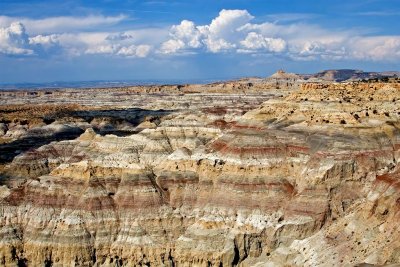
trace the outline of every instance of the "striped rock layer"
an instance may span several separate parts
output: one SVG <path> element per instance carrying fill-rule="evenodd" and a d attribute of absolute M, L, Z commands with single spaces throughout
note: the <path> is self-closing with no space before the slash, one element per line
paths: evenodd
<path fill-rule="evenodd" d="M 87 123 L 78 139 L 55 141 L 19 154 L 3 168 L 0 192 L 0 264 L 6 266 L 275 266 L 350 266 L 363 263 L 382 265 L 400 263 L 400 233 L 397 228 L 400 216 L 400 90 L 386 85 L 371 89 L 377 100 L 365 98 L 362 89 L 308 86 L 283 97 L 276 97 L 247 112 L 246 104 L 235 98 L 236 104 L 229 110 L 223 104 L 216 108 L 200 104 L 193 110 L 175 110 L 161 118 L 145 120 L 130 134 L 121 136 L 95 131 Z M 213 101 L 226 104 L 230 98 L 214 96 Z"/>

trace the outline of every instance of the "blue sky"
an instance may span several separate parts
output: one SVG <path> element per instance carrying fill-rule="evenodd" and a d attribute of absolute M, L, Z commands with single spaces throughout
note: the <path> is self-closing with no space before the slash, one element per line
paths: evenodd
<path fill-rule="evenodd" d="M 106 0 L 100 1 L 22 1 L 0 0 L 0 83 L 101 80 L 178 80 L 225 79 L 244 76 L 266 76 L 281 68 L 291 72 L 308 73 L 334 68 L 355 68 L 371 71 L 400 70 L 400 29 L 397 25 L 400 18 L 399 0 L 349 0 L 345 1 L 285 0 L 230 0 L 216 0 L 168 1 L 160 0 L 138 1 L 131 0 L 125 1 Z"/>

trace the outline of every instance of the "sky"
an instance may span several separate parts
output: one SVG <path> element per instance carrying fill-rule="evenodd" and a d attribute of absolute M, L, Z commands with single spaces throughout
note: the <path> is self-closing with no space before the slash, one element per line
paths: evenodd
<path fill-rule="evenodd" d="M 127 80 L 158 81 L 179 80 L 183 81 L 227 79 L 248 76 L 266 77 L 280 69 L 297 73 L 312 73 L 327 69 L 361 69 L 367 71 L 377 71 L 400 70 L 400 0 L 336 0 L 328 1 L 306 0 L 169 0 L 125 0 L 72 1 L 38 0 L 0 0 L 0 83 L 107 80 Z"/>

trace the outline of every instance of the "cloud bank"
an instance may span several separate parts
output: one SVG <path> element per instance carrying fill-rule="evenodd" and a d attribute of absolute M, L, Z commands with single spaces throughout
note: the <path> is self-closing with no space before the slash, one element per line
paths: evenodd
<path fill-rule="evenodd" d="M 198 53 L 209 53 L 213 54 L 222 53 L 238 53 L 246 55 L 265 55 L 284 58 L 296 61 L 309 60 L 348 60 L 381 61 L 395 61 L 400 59 L 400 36 L 395 35 L 387 36 L 366 36 L 353 29 L 347 31 L 327 29 L 314 24 L 307 24 L 285 19 L 258 23 L 252 23 L 256 19 L 246 10 L 228 10 L 224 9 L 207 25 L 198 25 L 193 21 L 186 19 L 175 25 L 165 28 L 145 28 L 128 31 L 98 31 L 98 29 L 117 25 L 128 18 L 122 15 L 112 17 L 98 16 L 89 16 L 81 18 L 71 17 L 55 17 L 36 20 L 32 19 L 0 16 L 0 54 L 8 56 L 34 57 L 49 56 L 65 56 L 74 57 L 88 55 L 108 56 L 129 58 L 168 57 Z"/>

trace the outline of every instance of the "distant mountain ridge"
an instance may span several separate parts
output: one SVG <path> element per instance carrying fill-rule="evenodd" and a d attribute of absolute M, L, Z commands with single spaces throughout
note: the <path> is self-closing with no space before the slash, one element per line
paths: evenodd
<path fill-rule="evenodd" d="M 348 69 L 333 69 L 331 70 L 326 70 L 313 74 L 302 74 L 288 73 L 282 70 L 278 70 L 276 73 L 272 74 L 269 78 L 276 79 L 301 79 L 309 81 L 325 81 L 336 82 L 349 81 L 375 79 L 381 79 L 386 77 L 391 78 L 400 77 L 400 72 L 396 71 L 374 72 L 366 72 L 362 70 Z"/>
<path fill-rule="evenodd" d="M 340 69 L 336 70 L 325 70 L 321 72 L 315 74 L 305 75 L 299 75 L 306 79 L 315 79 L 327 81 L 334 81 L 338 82 L 350 80 L 355 80 L 372 79 L 388 77 L 400 77 L 400 72 L 393 71 L 379 72 L 365 72 L 361 70 L 347 69 Z"/>

